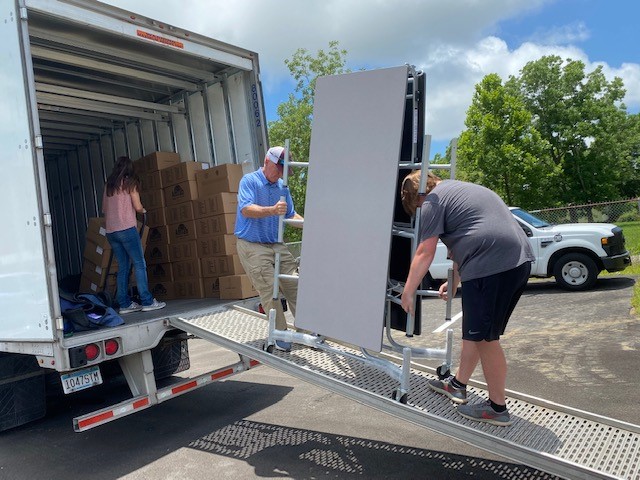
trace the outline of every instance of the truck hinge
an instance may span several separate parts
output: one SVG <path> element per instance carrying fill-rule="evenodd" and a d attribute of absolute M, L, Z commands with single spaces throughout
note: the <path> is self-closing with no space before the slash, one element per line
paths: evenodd
<path fill-rule="evenodd" d="M 27 20 L 28 18 L 28 11 L 26 7 L 20 7 L 19 11 L 21 20 Z"/>
<path fill-rule="evenodd" d="M 35 148 L 39 149 L 43 149 L 43 139 L 42 135 L 36 135 L 34 139 L 34 142 Z"/>
<path fill-rule="evenodd" d="M 55 318 L 55 323 L 57 331 L 58 330 L 64 330 L 64 321 L 62 316 L 60 316 Z"/>
<path fill-rule="evenodd" d="M 50 213 L 45 213 L 43 216 L 42 222 L 44 226 L 49 227 L 53 226 L 52 225 L 52 217 Z"/>

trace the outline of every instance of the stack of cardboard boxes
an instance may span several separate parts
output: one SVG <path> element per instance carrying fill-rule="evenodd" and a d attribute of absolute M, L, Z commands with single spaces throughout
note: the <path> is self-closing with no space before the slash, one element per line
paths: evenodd
<path fill-rule="evenodd" d="M 112 249 L 106 237 L 106 229 L 103 217 L 91 217 L 88 222 L 85 247 L 83 254 L 83 265 L 79 289 L 79 293 L 95 293 L 106 290 L 113 295 L 116 289 L 116 277 L 118 270 L 118 264 L 116 258 L 112 254 Z M 144 249 L 148 238 L 149 231 L 144 229 L 141 239 Z M 132 270 L 129 285 L 135 285 L 135 276 Z M 138 222 L 138 229 L 142 228 L 142 224 Z"/>
<path fill-rule="evenodd" d="M 182 298 L 209 298 L 238 299 L 258 296 L 238 259 L 234 234 L 239 183 L 243 173 L 240 165 L 227 164 L 211 168 L 208 164 L 196 162 L 182 162 L 178 154 L 169 152 L 155 152 L 135 161 L 135 170 L 141 180 L 141 202 L 147 210 L 143 241 L 150 290 L 155 298 L 162 300 Z M 106 237 L 104 218 L 90 218 L 88 227 L 80 292 L 97 292 L 106 289 L 115 294 L 115 276 L 118 266 Z M 134 275 L 132 271 L 130 285 L 134 285 Z"/>
<path fill-rule="evenodd" d="M 181 159 L 177 153 L 167 152 L 155 152 L 135 161 L 135 170 L 141 181 L 141 202 L 147 211 L 146 216 L 147 228 L 149 232 L 148 243 L 145 254 L 149 287 L 155 298 L 162 300 L 175 298 L 173 290 L 173 275 L 170 263 L 168 228 L 165 207 L 164 188 L 161 170 L 179 164 Z"/>
<path fill-rule="evenodd" d="M 199 197 L 194 203 L 194 214 L 197 243 L 197 253 L 200 260 L 202 274 L 208 289 L 217 290 L 221 299 L 231 299 L 248 298 L 258 295 L 244 271 L 238 257 L 234 232 L 237 207 L 237 192 L 243 172 L 240 165 L 226 164 L 196 173 L 196 180 Z"/>
<path fill-rule="evenodd" d="M 148 266 L 148 275 L 150 288 L 155 297 L 164 300 L 178 298 L 212 298 L 235 299 L 252 297 L 257 295 L 241 266 L 237 254 L 234 231 L 237 203 L 237 191 L 242 172 L 242 166 L 229 164 L 208 168 L 208 164 L 193 162 L 181 162 L 177 153 L 156 152 L 135 162 L 136 170 L 142 180 L 141 200 L 147 211 L 147 223 L 149 227 L 149 240 L 145 256 Z"/>

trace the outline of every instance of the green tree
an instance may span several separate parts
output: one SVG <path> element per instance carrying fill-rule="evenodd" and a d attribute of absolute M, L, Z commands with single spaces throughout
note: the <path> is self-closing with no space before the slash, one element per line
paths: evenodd
<path fill-rule="evenodd" d="M 562 172 L 556 183 L 560 201 L 566 203 L 584 203 L 618 199 L 624 174 L 628 169 L 627 153 L 624 149 L 629 147 L 623 137 L 627 118 L 625 106 L 621 102 L 625 94 L 622 80 L 616 77 L 611 82 L 607 81 L 600 66 L 586 75 L 584 62 L 568 59 L 564 62 L 559 56 L 547 56 L 529 63 L 522 69 L 520 77 L 515 80 L 523 97 L 526 107 L 532 116 L 533 125 L 547 142 L 547 155 Z"/>
<path fill-rule="evenodd" d="M 306 49 L 300 48 L 285 62 L 296 84 L 294 92 L 290 93 L 287 101 L 280 104 L 277 109 L 279 119 L 268 123 L 270 145 L 283 145 L 286 139 L 290 139 L 290 151 L 295 161 L 308 161 L 311 136 L 311 126 L 313 118 L 313 107 L 316 79 L 321 76 L 345 73 L 351 71 L 345 67 L 347 50 L 339 48 L 339 41 L 330 41 L 328 50 L 319 49 L 314 57 Z M 306 193 L 306 169 L 294 169 L 293 175 L 289 177 L 289 186 L 298 212 L 304 216 L 304 200 Z M 288 242 L 301 239 L 300 229 L 287 229 L 286 235 Z"/>
<path fill-rule="evenodd" d="M 437 166 L 439 164 L 451 164 L 451 145 L 449 145 L 446 150 L 445 155 L 439 153 L 435 153 L 433 159 L 430 160 L 429 165 L 429 170 L 434 174 L 439 177 L 443 179 L 451 179 L 451 173 L 449 169 L 438 169 Z"/>
<path fill-rule="evenodd" d="M 489 74 L 476 87 L 473 99 L 465 121 L 467 129 L 461 134 L 458 145 L 457 178 L 484 185 L 499 194 L 507 204 L 530 208 L 549 204 L 553 201 L 549 185 L 559 175 L 559 169 L 549 162 L 546 153 L 547 145 L 532 123 L 532 117 L 527 109 L 513 81 L 503 85 L 498 74 Z"/>
<path fill-rule="evenodd" d="M 626 127 L 622 129 L 624 133 L 622 140 L 623 145 L 622 148 L 625 153 L 625 160 L 623 164 L 624 169 L 621 173 L 621 180 L 620 193 L 623 198 L 634 198 L 640 196 L 640 114 L 636 114 L 627 116 Z"/>

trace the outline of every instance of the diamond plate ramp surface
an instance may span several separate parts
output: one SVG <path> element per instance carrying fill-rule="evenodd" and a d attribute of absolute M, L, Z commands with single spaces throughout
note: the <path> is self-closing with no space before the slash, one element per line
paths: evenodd
<path fill-rule="evenodd" d="M 411 387 L 406 406 L 392 399 L 392 395 L 398 384 L 389 376 L 365 362 L 352 358 L 357 351 L 336 343 L 328 342 L 331 347 L 345 353 L 325 351 L 295 344 L 290 354 L 276 350 L 271 355 L 263 350 L 268 333 L 267 323 L 263 318 L 243 310 L 233 309 L 222 309 L 188 318 L 170 319 L 173 325 L 238 353 L 254 358 L 262 363 L 401 418 L 511 459 L 551 473 L 569 478 L 609 478 L 640 479 L 640 426 L 630 424 L 518 394 L 509 394 L 509 410 L 514 421 L 510 427 L 500 427 L 468 420 L 459 415 L 450 401 L 429 389 L 427 382 L 435 376 L 421 370 L 417 366 L 411 370 Z M 468 392 L 471 403 L 487 395 L 484 390 L 470 386 Z"/>

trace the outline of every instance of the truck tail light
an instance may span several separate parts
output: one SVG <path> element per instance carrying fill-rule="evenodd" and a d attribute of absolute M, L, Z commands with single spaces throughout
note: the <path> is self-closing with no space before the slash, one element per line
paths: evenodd
<path fill-rule="evenodd" d="M 105 351 L 106 355 L 111 356 L 118 352 L 119 348 L 119 343 L 114 339 L 110 339 L 105 341 Z"/>
<path fill-rule="evenodd" d="M 98 345 L 94 343 L 85 346 L 85 352 L 87 360 L 88 361 L 92 361 L 96 359 L 99 355 L 100 353 L 100 349 Z"/>

